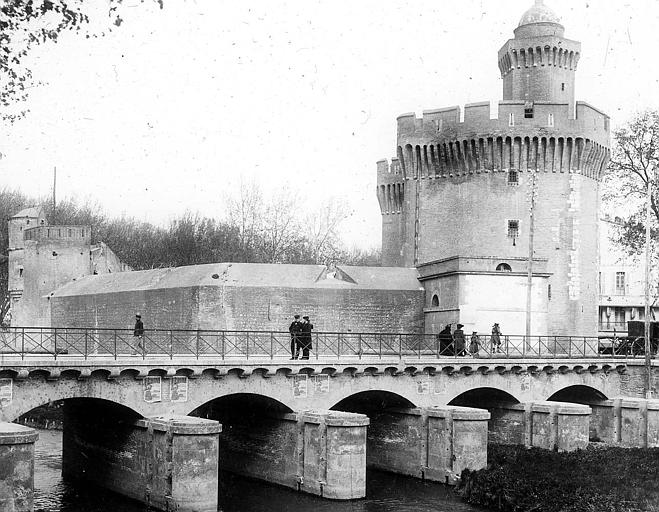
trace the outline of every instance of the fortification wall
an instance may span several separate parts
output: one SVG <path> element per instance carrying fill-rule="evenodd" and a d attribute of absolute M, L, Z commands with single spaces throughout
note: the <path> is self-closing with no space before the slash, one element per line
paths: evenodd
<path fill-rule="evenodd" d="M 213 287 L 195 287 L 154 290 L 138 290 L 108 294 L 53 297 L 51 301 L 52 326 L 60 327 L 133 328 L 135 312 L 141 312 L 146 329 L 197 329 L 286 331 L 295 313 L 310 315 L 315 331 L 392 332 L 422 332 L 424 291 L 391 291 L 355 289 L 274 288 L 264 287 L 217 286 Z"/>
<path fill-rule="evenodd" d="M 24 287 L 23 296 L 16 309 L 13 313 L 12 324 L 20 326 L 50 326 L 50 309 L 47 295 L 70 280 L 90 274 L 90 260 L 89 245 L 82 240 L 68 239 L 46 239 L 37 243 L 33 240 L 26 240 L 25 256 Z"/>

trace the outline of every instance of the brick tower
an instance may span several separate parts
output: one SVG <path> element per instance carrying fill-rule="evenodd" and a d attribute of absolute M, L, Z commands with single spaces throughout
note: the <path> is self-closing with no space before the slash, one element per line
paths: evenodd
<path fill-rule="evenodd" d="M 425 111 L 420 119 L 411 113 L 398 116 L 397 159 L 377 163 L 377 192 L 382 214 L 382 254 L 384 266 L 416 266 L 426 291 L 425 323 L 427 332 L 437 332 L 444 324 L 462 322 L 466 329 L 489 332 L 493 322 L 499 322 L 505 334 L 525 334 L 527 299 L 531 305 L 531 335 L 597 335 L 597 231 L 599 182 L 609 157 L 609 116 L 583 102 L 574 102 L 575 75 L 581 51 L 579 42 L 564 38 L 564 29 L 555 13 L 538 0 L 523 16 L 511 39 L 498 52 L 498 64 L 503 82 L 503 100 L 498 103 L 498 117 L 491 117 L 489 102 L 466 104 L 462 121 L 459 106 Z M 530 273 L 531 295 L 526 297 Z"/>

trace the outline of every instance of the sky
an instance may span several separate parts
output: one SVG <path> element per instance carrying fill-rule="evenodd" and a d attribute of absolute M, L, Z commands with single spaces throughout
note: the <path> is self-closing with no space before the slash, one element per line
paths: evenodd
<path fill-rule="evenodd" d="M 362 0 L 226 1 L 165 0 L 162 11 L 154 1 L 124 0 L 121 26 L 104 37 L 88 39 L 68 32 L 55 44 L 44 44 L 32 54 L 30 62 L 35 77 L 42 83 L 31 89 L 26 118 L 0 129 L 0 184 L 33 195 L 51 194 L 53 168 L 57 167 L 57 196 L 96 201 L 111 215 L 125 215 L 162 225 L 187 210 L 218 218 L 225 214 L 227 195 L 235 195 L 241 182 L 256 181 L 266 194 L 286 190 L 305 211 L 332 197 L 344 199 L 351 214 L 341 229 L 345 243 L 367 249 L 380 245 L 380 212 L 375 193 L 376 161 L 396 155 L 396 117 L 402 113 L 482 101 L 498 102 L 502 93 L 496 52 L 510 37 L 531 0 L 391 1 Z M 576 81 L 576 97 L 610 114 L 614 129 L 640 110 L 659 107 L 659 68 L 656 64 L 656 49 L 659 45 L 659 2 L 652 0 L 615 1 L 551 0 L 544 2 L 561 17 L 566 37 L 583 43 Z"/>

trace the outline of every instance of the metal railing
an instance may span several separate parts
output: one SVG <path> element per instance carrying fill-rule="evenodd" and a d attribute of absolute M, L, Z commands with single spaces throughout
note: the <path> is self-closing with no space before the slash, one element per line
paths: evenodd
<path fill-rule="evenodd" d="M 142 339 L 134 336 L 132 329 L 56 328 L 17 328 L 0 329 L 0 354 L 4 359 L 33 357 L 89 359 L 100 358 L 142 358 L 153 357 L 231 360 L 254 359 L 290 359 L 291 336 L 288 332 L 260 331 L 174 330 L 146 329 Z M 509 359 L 528 358 L 548 359 L 555 358 L 610 357 L 642 357 L 639 345 L 581 336 L 501 336 L 499 344 L 493 344 L 488 336 L 479 336 L 479 352 L 471 352 L 469 337 L 465 347 L 456 346 L 454 341 L 435 334 L 393 333 L 313 332 L 311 339 L 311 359 L 370 358 L 415 358 L 420 359 L 476 357 Z"/>

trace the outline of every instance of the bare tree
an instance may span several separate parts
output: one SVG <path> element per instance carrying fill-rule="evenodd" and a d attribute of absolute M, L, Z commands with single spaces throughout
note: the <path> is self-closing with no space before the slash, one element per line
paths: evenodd
<path fill-rule="evenodd" d="M 614 144 L 609 169 L 604 181 L 604 201 L 611 205 L 623 205 L 619 209 L 623 222 L 614 239 L 617 245 L 632 255 L 641 254 L 645 243 L 645 209 L 648 181 L 652 180 L 653 192 L 651 199 L 652 221 L 652 240 L 656 242 L 659 219 L 658 187 L 659 151 L 659 112 L 648 111 L 638 115 L 626 125 L 614 132 Z"/>

